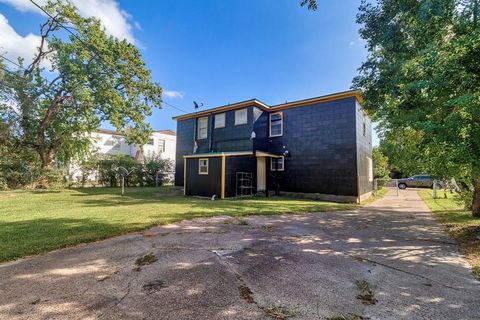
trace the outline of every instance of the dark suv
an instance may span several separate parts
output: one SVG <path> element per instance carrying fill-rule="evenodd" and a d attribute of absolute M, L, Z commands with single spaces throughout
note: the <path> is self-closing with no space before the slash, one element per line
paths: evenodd
<path fill-rule="evenodd" d="M 433 184 L 433 179 L 428 175 L 416 175 L 411 177 L 402 179 L 398 179 L 398 188 L 401 189 L 405 189 L 408 187 L 415 187 L 432 188 Z"/>

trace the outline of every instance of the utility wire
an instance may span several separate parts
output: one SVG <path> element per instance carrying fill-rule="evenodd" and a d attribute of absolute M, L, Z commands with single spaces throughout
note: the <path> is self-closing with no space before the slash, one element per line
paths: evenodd
<path fill-rule="evenodd" d="M 41 6 L 34 1 L 35 0 L 31 0 L 29 1 L 33 4 L 43 12 L 61 27 L 69 33 L 88 48 L 90 50 L 95 54 L 94 58 L 98 57 L 99 59 L 111 67 L 116 68 L 116 67 L 109 62 L 104 59 L 96 48 L 92 45 L 86 42 L 77 35 L 77 34 L 70 30 L 72 28 L 66 26 L 59 21 L 46 10 Z M 162 100 L 162 103 L 175 109 L 185 113 L 189 113 L 188 112 Z"/>

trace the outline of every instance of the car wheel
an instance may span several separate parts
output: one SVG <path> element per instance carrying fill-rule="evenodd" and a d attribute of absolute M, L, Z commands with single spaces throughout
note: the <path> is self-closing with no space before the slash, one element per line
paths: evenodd
<path fill-rule="evenodd" d="M 407 188 L 407 185 L 404 183 L 399 183 L 398 186 L 398 188 L 403 190 Z"/>

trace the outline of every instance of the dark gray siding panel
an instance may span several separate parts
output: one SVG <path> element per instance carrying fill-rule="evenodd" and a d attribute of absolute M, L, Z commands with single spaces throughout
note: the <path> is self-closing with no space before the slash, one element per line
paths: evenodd
<path fill-rule="evenodd" d="M 356 106 L 356 134 L 357 138 L 356 142 L 357 150 L 357 167 L 358 183 L 359 195 L 361 195 L 372 191 L 373 185 L 373 181 L 369 181 L 368 172 L 369 172 L 368 163 L 367 157 L 371 159 L 372 157 L 372 127 L 370 118 L 364 114 L 361 106 L 357 101 Z M 363 125 L 365 122 L 366 136 L 363 135 Z"/>
<path fill-rule="evenodd" d="M 177 121 L 177 129 L 176 152 L 175 175 L 175 186 L 183 186 L 184 182 L 184 167 L 183 169 L 184 161 L 183 156 L 185 155 L 192 154 L 193 150 L 193 141 L 194 123 L 194 119 L 189 119 L 185 120 Z"/>
<path fill-rule="evenodd" d="M 198 175 L 198 168 L 199 158 L 188 158 L 186 162 L 187 163 L 186 178 L 186 187 L 185 191 L 186 195 L 194 195 L 212 197 L 210 196 L 217 195 L 219 198 L 221 194 L 221 157 L 209 157 L 209 175 Z"/>
<path fill-rule="evenodd" d="M 223 128 L 218 128 L 213 130 L 213 151 L 216 152 L 243 151 L 252 151 L 253 141 L 250 139 L 253 128 L 253 107 L 247 107 L 248 120 L 248 124 L 239 125 L 235 126 L 235 110 L 230 110 L 225 112 L 226 116 L 225 121 L 226 126 Z"/>
<path fill-rule="evenodd" d="M 284 130 L 282 137 L 268 138 L 268 151 L 275 153 L 282 153 L 288 149 L 292 157 L 286 159 L 284 172 L 280 174 L 280 183 L 282 191 L 330 194 L 352 196 L 357 196 L 356 161 L 357 161 L 355 115 L 355 98 L 348 98 L 307 106 L 283 110 Z M 270 189 L 274 188 L 272 174 L 269 174 L 267 180 Z"/>
<path fill-rule="evenodd" d="M 225 187 L 226 185 L 225 194 L 226 197 L 231 197 L 236 196 L 236 172 L 248 172 L 252 173 L 253 181 L 253 185 L 254 189 L 251 191 L 255 193 L 256 189 L 256 156 L 232 156 L 230 157 L 226 157 L 226 174 Z"/>

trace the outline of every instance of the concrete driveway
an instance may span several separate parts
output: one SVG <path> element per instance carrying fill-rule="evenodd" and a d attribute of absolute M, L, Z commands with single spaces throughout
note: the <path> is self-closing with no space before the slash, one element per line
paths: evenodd
<path fill-rule="evenodd" d="M 397 197 L 393 191 L 384 198 L 357 211 L 323 213 L 300 215 L 258 216 L 240 219 L 225 217 L 202 219 L 154 228 L 141 232 L 0 265 L 0 319 L 279 319 L 289 318 L 298 319 L 352 319 L 480 319 L 480 283 L 472 277 L 468 264 L 458 253 L 455 243 L 445 234 L 414 190 L 404 190 Z"/>

